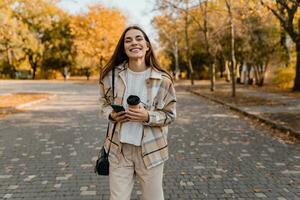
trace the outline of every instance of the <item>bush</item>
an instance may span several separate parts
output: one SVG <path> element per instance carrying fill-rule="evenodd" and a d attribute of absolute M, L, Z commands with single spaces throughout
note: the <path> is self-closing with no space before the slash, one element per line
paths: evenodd
<path fill-rule="evenodd" d="M 273 81 L 275 84 L 282 88 L 292 88 L 294 79 L 295 77 L 295 68 L 293 67 L 288 67 L 286 68 L 280 68 L 275 71 Z"/>

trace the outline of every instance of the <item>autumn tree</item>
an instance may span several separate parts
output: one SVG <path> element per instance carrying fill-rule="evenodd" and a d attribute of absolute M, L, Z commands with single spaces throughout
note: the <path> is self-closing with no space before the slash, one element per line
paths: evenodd
<path fill-rule="evenodd" d="M 210 14 L 211 21 L 211 38 L 213 38 L 213 43 L 211 44 L 216 52 L 215 55 L 219 65 L 223 68 L 229 68 L 232 59 L 232 55 L 234 55 L 235 63 L 233 67 L 235 72 L 231 73 L 231 78 L 226 78 L 229 79 L 240 80 L 241 65 L 248 65 L 248 69 L 253 68 L 255 72 L 255 80 L 257 85 L 263 85 L 265 73 L 272 63 L 269 61 L 273 61 L 281 62 L 281 60 L 276 58 L 280 55 L 278 47 L 279 47 L 279 40 L 278 27 L 275 22 L 273 16 L 269 14 L 265 8 L 258 2 L 254 0 L 227 1 L 221 0 L 215 1 L 214 6 L 215 12 Z M 232 12 L 232 18 L 230 18 L 229 8 Z M 234 45 L 232 44 L 233 34 L 234 36 Z M 232 24 L 234 28 L 232 32 Z"/>
<path fill-rule="evenodd" d="M 296 91 L 300 91 L 300 18 L 299 13 L 300 1 L 298 0 L 276 0 L 274 1 L 260 0 L 261 4 L 267 7 L 274 15 L 279 20 L 282 27 L 290 37 L 294 43 L 296 48 L 297 59 L 296 64 L 296 77 L 295 77 L 293 90 Z"/>
<path fill-rule="evenodd" d="M 283 58 L 285 53 L 281 48 L 281 34 L 279 26 L 276 25 L 274 17 L 259 3 L 251 0 L 243 7 L 241 7 L 238 11 L 242 16 L 240 20 L 241 26 L 242 36 L 243 42 L 242 55 L 244 64 L 246 63 L 248 67 L 252 67 L 254 69 L 255 75 L 256 84 L 259 86 L 263 86 L 266 72 L 271 65 L 277 63 L 284 62 Z"/>
<path fill-rule="evenodd" d="M 87 13 L 71 16 L 57 6 L 58 0 L 0 0 L 0 69 L 1 73 L 10 74 L 12 79 L 20 64 L 24 63 L 32 69 L 34 80 L 37 73 L 46 79 L 50 73 L 64 72 L 64 69 L 76 66 L 94 68 L 101 66 L 109 59 L 121 34 L 125 27 L 125 17 L 116 9 L 112 9 L 106 8 L 99 4 L 91 5 Z M 85 71 L 90 72 L 90 70 Z"/>
<path fill-rule="evenodd" d="M 24 24 L 32 34 L 34 36 L 27 45 L 24 45 L 23 50 L 27 56 L 29 62 L 32 68 L 33 72 L 33 79 L 35 78 L 36 72 L 39 69 L 45 72 L 49 69 L 49 66 L 53 67 L 50 61 L 57 60 L 57 54 L 55 55 L 52 54 L 55 47 L 57 53 L 63 49 L 56 49 L 63 46 L 61 41 L 66 39 L 65 33 L 61 32 L 59 36 L 53 37 L 53 34 L 50 39 L 49 34 L 54 32 L 61 20 L 63 20 L 66 16 L 63 11 L 56 6 L 56 1 L 52 0 L 34 0 L 30 1 L 22 0 L 17 0 L 15 5 L 13 6 L 14 10 L 14 16 Z M 66 59 L 60 54 L 59 58 L 62 64 Z M 56 68 L 64 67 L 57 64 L 56 62 Z M 70 50 L 68 52 L 64 54 L 70 54 Z M 48 54 L 52 51 L 51 55 Z"/>
<path fill-rule="evenodd" d="M 152 21 L 155 27 L 158 31 L 159 36 L 160 44 L 166 52 L 170 53 L 173 56 L 175 65 L 174 69 L 175 75 L 175 79 L 178 79 L 179 73 L 180 72 L 179 65 L 179 35 L 178 20 L 174 17 L 171 15 L 163 15 L 159 16 L 156 16 Z M 162 54 L 166 61 L 166 53 L 161 52 Z"/>
<path fill-rule="evenodd" d="M 18 65 L 20 60 L 24 60 L 25 56 L 24 52 L 22 51 L 25 46 L 33 42 L 34 43 L 33 35 L 23 23 L 14 17 L 14 12 L 11 6 L 15 2 L 11 0 L 10 1 L 6 0 L 7 1 L 1 1 L 0 8 L 0 50 L 1 70 L 3 75 L 8 74 L 12 78 L 14 78 L 14 72 L 18 69 Z"/>
<path fill-rule="evenodd" d="M 183 0 L 185 1 L 177 0 L 164 0 L 162 1 L 156 1 L 157 10 L 158 10 L 165 15 L 170 15 L 171 12 L 174 15 L 183 22 L 181 27 L 184 27 L 182 28 L 183 38 L 185 43 L 184 52 L 185 52 L 184 59 L 185 60 L 188 67 L 189 74 L 192 86 L 194 83 L 194 70 L 192 62 L 191 41 L 190 29 L 191 21 L 190 8 L 191 10 L 191 0 Z"/>
<path fill-rule="evenodd" d="M 109 9 L 100 4 L 95 4 L 89 7 L 89 11 L 86 13 L 77 15 L 72 17 L 71 30 L 75 37 L 74 39 L 74 43 L 76 47 L 77 56 L 76 63 L 81 67 L 87 67 L 95 71 L 103 66 L 105 62 L 107 62 L 109 58 L 112 54 L 118 40 L 125 27 L 126 18 L 121 14 L 119 10 L 115 9 Z"/>
<path fill-rule="evenodd" d="M 46 31 L 42 40 L 45 46 L 42 63 L 44 68 L 48 69 L 57 70 L 64 74 L 65 68 L 70 69 L 74 65 L 75 61 L 76 53 L 74 44 L 74 36 L 71 32 L 69 17 L 62 17 L 60 20 L 52 22 L 52 29 Z"/>

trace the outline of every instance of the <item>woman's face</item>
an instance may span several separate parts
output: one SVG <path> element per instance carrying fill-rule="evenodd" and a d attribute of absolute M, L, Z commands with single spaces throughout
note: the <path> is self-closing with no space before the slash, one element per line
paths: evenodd
<path fill-rule="evenodd" d="M 147 50 L 149 50 L 149 48 L 145 39 L 142 32 L 139 30 L 135 29 L 131 29 L 127 31 L 125 35 L 124 44 L 125 52 L 129 59 L 133 59 L 144 58 L 146 54 Z"/>

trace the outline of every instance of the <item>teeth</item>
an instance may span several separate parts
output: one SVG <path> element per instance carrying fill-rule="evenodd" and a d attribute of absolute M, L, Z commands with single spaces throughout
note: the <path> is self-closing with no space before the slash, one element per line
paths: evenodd
<path fill-rule="evenodd" d="M 131 51 L 139 51 L 141 49 L 136 48 L 134 49 L 129 50 Z"/>

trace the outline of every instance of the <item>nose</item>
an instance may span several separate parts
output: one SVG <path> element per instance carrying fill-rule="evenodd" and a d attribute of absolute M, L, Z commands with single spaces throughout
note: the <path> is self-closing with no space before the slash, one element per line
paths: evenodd
<path fill-rule="evenodd" d="M 137 45 L 137 41 L 136 40 L 132 40 L 131 46 L 132 45 Z"/>

